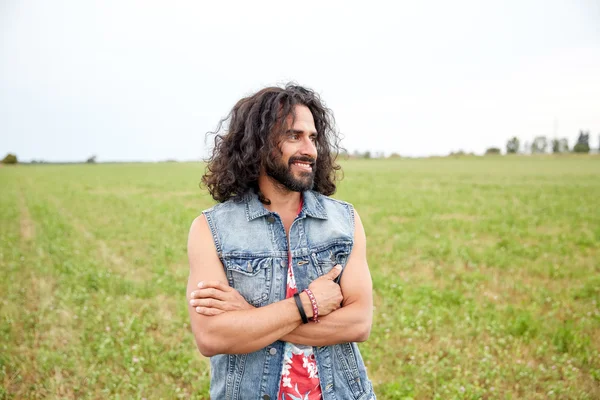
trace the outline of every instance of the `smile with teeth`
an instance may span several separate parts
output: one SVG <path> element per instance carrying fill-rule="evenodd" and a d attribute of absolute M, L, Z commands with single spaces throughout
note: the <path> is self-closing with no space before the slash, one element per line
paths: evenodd
<path fill-rule="evenodd" d="M 311 163 L 305 162 L 297 161 L 292 164 L 296 166 L 300 169 L 307 171 L 312 171 L 312 168 Z"/>

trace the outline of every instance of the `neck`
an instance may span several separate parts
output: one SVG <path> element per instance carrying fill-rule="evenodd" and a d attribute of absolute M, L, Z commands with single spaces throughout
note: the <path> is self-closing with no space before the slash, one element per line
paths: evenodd
<path fill-rule="evenodd" d="M 261 175 L 258 181 L 258 188 L 265 198 L 269 199 L 271 203 L 268 205 L 264 205 L 266 209 L 279 213 L 291 212 L 295 213 L 297 211 L 301 197 L 301 193 L 297 192 L 291 191 L 269 176 Z"/>

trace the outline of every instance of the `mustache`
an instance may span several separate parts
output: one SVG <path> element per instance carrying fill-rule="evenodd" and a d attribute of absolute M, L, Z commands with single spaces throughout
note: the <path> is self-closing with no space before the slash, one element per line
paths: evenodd
<path fill-rule="evenodd" d="M 310 163 L 311 166 L 314 166 L 316 162 L 316 159 L 306 156 L 297 156 L 293 157 L 290 157 L 288 163 L 290 166 L 295 162 L 303 162 Z"/>

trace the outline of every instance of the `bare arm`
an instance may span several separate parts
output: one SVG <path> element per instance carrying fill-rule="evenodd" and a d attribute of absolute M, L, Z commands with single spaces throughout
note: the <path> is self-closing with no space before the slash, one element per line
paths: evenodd
<path fill-rule="evenodd" d="M 355 212 L 354 246 L 341 279 L 340 284 L 344 299 L 342 308 L 320 319 L 319 323 L 312 323 L 300 325 L 291 332 L 285 335 L 281 340 L 313 346 L 322 346 L 348 342 L 359 342 L 367 340 L 371 330 L 373 308 L 372 295 L 372 282 L 366 258 L 366 238 L 363 226 L 358 213 Z"/>
<path fill-rule="evenodd" d="M 259 308 L 243 308 L 216 315 L 197 313 L 193 307 L 188 307 L 192 328 L 198 348 L 203 355 L 210 356 L 217 354 L 241 354 L 256 351 L 272 343 L 293 330 L 302 323 L 294 299 L 290 298 Z M 228 282 L 222 264 L 217 255 L 212 236 L 205 218 L 202 214 L 192 222 L 188 239 L 188 255 L 190 266 L 190 272 L 187 289 L 187 298 L 192 299 L 192 292 L 198 288 L 197 283 L 204 281 L 215 281 Z M 339 307 L 341 293 L 337 299 L 337 307 L 335 301 L 334 291 L 328 290 L 333 294 L 328 303 L 331 308 L 330 312 Z M 305 293 L 300 296 L 306 309 L 310 309 L 310 301 Z M 336 286 L 332 277 L 329 283 L 322 280 L 323 287 Z M 224 290 L 233 291 L 228 286 Z M 220 301 L 213 297 L 212 302 Z"/>

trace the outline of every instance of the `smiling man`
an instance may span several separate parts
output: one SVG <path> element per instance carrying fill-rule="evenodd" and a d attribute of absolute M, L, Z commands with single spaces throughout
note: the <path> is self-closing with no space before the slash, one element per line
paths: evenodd
<path fill-rule="evenodd" d="M 365 233 L 359 216 L 350 204 L 328 197 L 336 191 L 336 173 L 340 168 L 335 162 L 339 140 L 330 110 L 325 107 L 316 93 L 300 86 L 288 85 L 284 88 L 269 87 L 239 101 L 217 129 L 214 150 L 202 180 L 218 204 L 203 213 L 192 222 L 188 240 L 190 271 L 187 292 L 192 329 L 200 352 L 211 359 L 211 399 L 283 399 L 366 400 L 375 398 L 363 361 L 356 343 L 368 339 L 372 320 L 372 283 L 367 263 Z"/>

